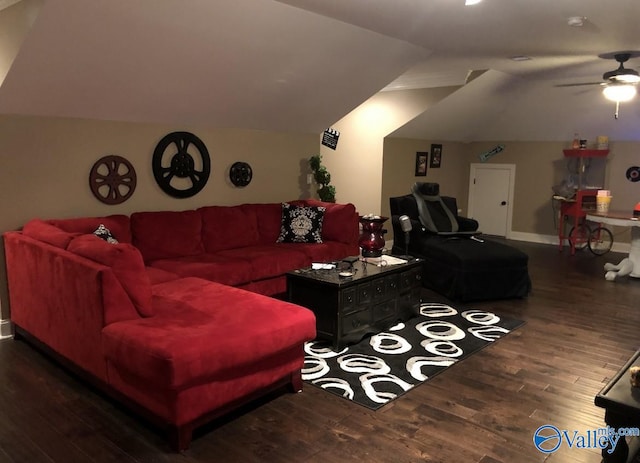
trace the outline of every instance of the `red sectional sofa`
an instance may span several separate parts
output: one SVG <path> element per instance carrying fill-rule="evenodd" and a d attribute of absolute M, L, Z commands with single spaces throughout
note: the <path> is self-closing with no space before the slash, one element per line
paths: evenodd
<path fill-rule="evenodd" d="M 317 262 L 336 260 L 358 253 L 358 216 L 352 204 L 338 205 L 309 200 L 293 202 L 300 206 L 325 207 L 321 243 L 276 243 L 281 229 L 282 204 L 248 204 L 228 207 L 214 206 L 179 212 L 144 212 L 104 217 L 29 221 L 21 231 L 6 232 L 4 238 L 11 317 L 17 337 L 25 338 L 51 354 L 96 385 L 168 431 L 173 449 L 187 449 L 194 428 L 286 383 L 296 392 L 302 388 L 303 343 L 315 337 L 315 317 L 308 309 L 271 297 L 286 290 L 285 272 Z M 114 245 L 92 234 L 102 223 L 119 243 Z"/>

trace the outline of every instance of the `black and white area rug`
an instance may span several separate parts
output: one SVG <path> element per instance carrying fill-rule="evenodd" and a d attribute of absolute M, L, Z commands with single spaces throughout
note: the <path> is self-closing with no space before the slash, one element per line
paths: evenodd
<path fill-rule="evenodd" d="M 395 399 L 417 385 L 429 379 L 524 324 L 523 321 L 501 317 L 491 312 L 471 309 L 460 312 L 449 305 L 438 303 L 421 303 L 420 315 L 406 322 L 397 324 L 388 330 L 365 339 L 338 352 L 332 350 L 328 343 L 314 341 L 305 344 L 305 362 L 302 372 L 303 381 L 375 410 Z"/>

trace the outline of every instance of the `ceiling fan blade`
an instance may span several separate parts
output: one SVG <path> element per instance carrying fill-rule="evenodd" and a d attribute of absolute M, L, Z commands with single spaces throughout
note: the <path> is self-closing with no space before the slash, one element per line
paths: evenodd
<path fill-rule="evenodd" d="M 564 84 L 560 84 L 554 86 L 556 87 L 573 87 L 580 86 L 599 85 L 603 85 L 603 82 L 587 82 L 585 83 L 580 83 Z"/>

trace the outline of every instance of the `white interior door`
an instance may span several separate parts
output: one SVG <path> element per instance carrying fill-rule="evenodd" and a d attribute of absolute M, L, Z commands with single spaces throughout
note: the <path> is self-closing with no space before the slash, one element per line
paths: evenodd
<path fill-rule="evenodd" d="M 479 231 L 485 234 L 506 237 L 508 238 L 511 230 L 513 194 L 515 178 L 515 165 L 507 164 L 471 164 L 468 207 L 469 207 L 468 216 L 479 222 Z"/>

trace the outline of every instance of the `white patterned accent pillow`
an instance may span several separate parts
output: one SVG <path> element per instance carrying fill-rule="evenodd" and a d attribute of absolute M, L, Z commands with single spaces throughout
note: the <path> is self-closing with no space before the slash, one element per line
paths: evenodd
<path fill-rule="evenodd" d="M 119 243 L 117 239 L 112 235 L 109 229 L 104 226 L 104 224 L 100 224 L 97 229 L 92 233 L 111 244 L 117 244 Z"/>
<path fill-rule="evenodd" d="M 282 209 L 281 230 L 277 242 L 294 243 L 322 243 L 322 227 L 324 215 L 326 208 L 324 207 L 300 206 L 292 205 L 288 203 L 282 203 Z"/>

